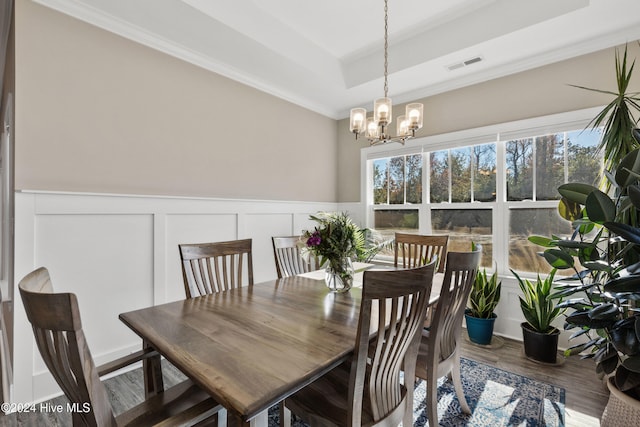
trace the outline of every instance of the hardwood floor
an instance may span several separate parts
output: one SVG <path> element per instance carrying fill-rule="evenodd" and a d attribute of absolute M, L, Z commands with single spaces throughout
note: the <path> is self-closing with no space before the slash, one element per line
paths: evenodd
<path fill-rule="evenodd" d="M 524 356 L 522 342 L 497 337 L 505 342 L 498 348 L 477 346 L 464 339 L 463 356 L 511 372 L 563 387 L 566 391 L 566 412 L 565 426 L 570 427 L 599 426 L 599 420 L 608 399 L 608 392 L 602 382 L 597 379 L 595 372 L 593 361 L 572 357 L 565 360 L 559 355 L 562 360 L 557 366 L 542 365 L 529 360 Z M 141 369 L 105 380 L 115 412 L 119 413 L 139 402 L 143 393 Z M 69 413 L 56 413 L 38 410 L 34 413 L 0 415 L 0 426 L 15 427 L 71 426 Z M 163 369 L 166 384 L 171 385 L 180 381 L 181 377 L 171 369 Z M 47 403 L 66 405 L 66 400 L 63 396 Z M 466 338 L 466 331 L 462 331 Z M 40 408 L 39 403 L 35 408 Z"/>

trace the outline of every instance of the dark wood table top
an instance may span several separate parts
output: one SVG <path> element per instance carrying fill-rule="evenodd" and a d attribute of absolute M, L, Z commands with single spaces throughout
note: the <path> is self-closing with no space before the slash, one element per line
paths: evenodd
<path fill-rule="evenodd" d="M 121 314 L 120 319 L 150 345 L 236 415 L 247 421 L 311 382 L 348 358 L 354 348 L 362 289 L 355 288 L 344 294 L 330 293 L 323 281 L 295 276 L 187 300 L 165 304 Z"/>

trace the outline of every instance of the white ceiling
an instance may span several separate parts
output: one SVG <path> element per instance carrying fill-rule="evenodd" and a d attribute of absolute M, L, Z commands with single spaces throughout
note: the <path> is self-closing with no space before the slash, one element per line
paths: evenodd
<path fill-rule="evenodd" d="M 333 118 L 347 117 L 349 108 L 360 107 L 371 109 L 373 99 L 383 95 L 383 58 L 384 0 L 327 0 L 317 1 L 293 0 L 34 0 L 39 3 Z M 640 39 L 640 0 L 389 0 L 389 96 L 397 103 L 409 101 Z M 450 70 L 452 66 L 477 57 L 483 58 L 480 62 Z"/>

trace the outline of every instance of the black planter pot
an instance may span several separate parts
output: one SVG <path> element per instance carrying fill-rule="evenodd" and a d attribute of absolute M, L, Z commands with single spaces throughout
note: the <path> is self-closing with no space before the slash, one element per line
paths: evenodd
<path fill-rule="evenodd" d="M 524 322 L 521 325 L 523 334 L 523 338 L 525 354 L 528 358 L 541 362 L 555 364 L 558 346 L 558 340 L 560 332 L 558 329 L 554 329 L 551 333 L 541 333 L 532 329 L 528 323 Z"/>

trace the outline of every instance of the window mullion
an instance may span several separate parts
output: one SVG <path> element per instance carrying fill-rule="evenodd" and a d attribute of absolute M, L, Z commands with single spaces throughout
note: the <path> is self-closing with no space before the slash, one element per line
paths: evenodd
<path fill-rule="evenodd" d="M 407 155 L 404 155 L 403 172 L 403 203 L 407 204 L 407 179 L 408 175 L 407 164 Z"/>
<path fill-rule="evenodd" d="M 475 201 L 474 184 L 475 174 L 476 168 L 475 161 L 476 157 L 474 153 L 475 146 L 472 146 L 470 150 L 470 186 L 471 184 L 470 192 L 470 201 L 473 202 Z"/>
<path fill-rule="evenodd" d="M 568 167 L 568 139 L 567 132 L 563 132 L 563 138 L 564 160 L 564 183 L 568 183 L 568 176 L 569 172 Z"/>
<path fill-rule="evenodd" d="M 509 222 L 507 206 L 506 181 L 506 143 L 500 139 L 500 135 L 498 133 L 496 144 L 496 202 L 492 217 L 494 221 L 493 228 L 493 256 L 494 260 L 497 264 L 498 271 L 502 274 L 508 273 Z"/>
<path fill-rule="evenodd" d="M 428 204 L 430 201 L 430 178 L 431 174 L 430 167 L 430 157 L 431 153 L 427 152 L 428 153 L 422 152 L 422 164 L 423 168 L 422 183 L 423 186 L 422 191 L 422 204 Z"/>
<path fill-rule="evenodd" d="M 532 140 L 532 192 L 533 192 L 532 196 L 532 200 L 535 201 L 537 200 L 537 141 L 538 137 L 534 137 Z"/>
<path fill-rule="evenodd" d="M 448 202 L 452 204 L 452 166 L 451 149 L 447 149 L 448 161 Z"/>

